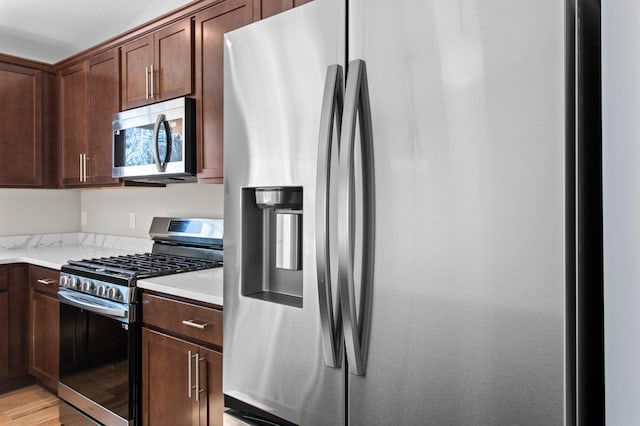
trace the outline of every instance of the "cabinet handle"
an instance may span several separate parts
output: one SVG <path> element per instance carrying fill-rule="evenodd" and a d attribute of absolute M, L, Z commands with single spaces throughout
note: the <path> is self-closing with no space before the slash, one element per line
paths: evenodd
<path fill-rule="evenodd" d="M 51 285 L 57 283 L 58 281 L 54 279 L 38 279 L 37 282 L 41 284 L 47 285 Z"/>
<path fill-rule="evenodd" d="M 80 162 L 79 166 L 80 170 L 79 181 L 82 182 L 87 182 L 87 157 L 85 153 L 81 153 L 80 156 Z"/>
<path fill-rule="evenodd" d="M 199 366 L 200 362 L 205 361 L 206 361 L 206 358 L 200 358 L 198 354 L 195 355 L 196 359 L 196 386 L 195 384 L 196 395 L 195 399 L 197 403 L 200 400 L 199 395 L 201 393 L 206 392 L 206 388 L 200 389 L 200 370 Z"/>
<path fill-rule="evenodd" d="M 149 99 L 149 66 L 145 67 L 145 99 Z"/>
<path fill-rule="evenodd" d="M 195 357 L 196 362 L 195 363 L 195 375 L 196 379 L 195 388 L 195 399 L 197 403 L 199 400 L 200 387 L 199 382 L 199 378 L 200 374 L 199 369 L 199 364 L 200 360 L 198 354 L 196 354 Z"/>
<path fill-rule="evenodd" d="M 87 160 L 91 159 L 88 157 L 87 156 L 86 152 L 84 155 L 84 178 L 83 182 L 85 182 L 85 184 L 88 180 L 88 173 Z"/>
<path fill-rule="evenodd" d="M 152 64 L 150 67 L 150 80 L 151 78 L 150 86 L 151 96 L 150 94 L 151 99 L 155 99 L 154 88 L 154 68 Z"/>
<path fill-rule="evenodd" d="M 192 371 L 191 360 L 192 356 L 191 351 L 188 351 L 188 398 L 191 398 L 192 392 Z"/>
<path fill-rule="evenodd" d="M 183 319 L 182 324 L 202 330 L 206 328 L 209 324 L 207 323 L 203 323 L 197 322 L 194 320 L 184 320 Z"/>
<path fill-rule="evenodd" d="M 82 182 L 83 170 L 83 154 L 80 154 L 79 157 L 79 181 Z"/>
<path fill-rule="evenodd" d="M 194 356 L 190 350 L 188 352 L 188 398 L 192 399 L 192 391 L 194 388 L 198 391 L 199 381 L 198 377 L 199 369 L 197 361 L 198 357 L 197 353 Z M 195 388 L 192 384 L 192 359 L 196 357 L 196 385 Z M 198 400 L 198 396 L 196 391 L 196 400 Z"/>

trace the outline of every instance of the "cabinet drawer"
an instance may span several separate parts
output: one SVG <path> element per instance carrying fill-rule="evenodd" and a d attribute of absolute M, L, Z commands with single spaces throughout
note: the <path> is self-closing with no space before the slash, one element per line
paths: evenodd
<path fill-rule="evenodd" d="M 144 293 L 142 297 L 143 305 L 142 309 L 143 321 L 146 324 L 217 346 L 222 346 L 222 324 L 223 316 L 222 311 L 215 309 Z"/>
<path fill-rule="evenodd" d="M 60 275 L 59 271 L 37 266 L 30 265 L 30 281 L 32 289 L 55 296 L 57 295 L 59 284 L 59 277 Z"/>

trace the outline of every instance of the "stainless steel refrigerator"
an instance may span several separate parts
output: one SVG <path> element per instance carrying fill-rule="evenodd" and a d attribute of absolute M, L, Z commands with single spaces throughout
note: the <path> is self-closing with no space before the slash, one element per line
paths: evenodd
<path fill-rule="evenodd" d="M 596 1 L 520 0 L 317 0 L 225 35 L 224 105 L 225 231 L 223 390 L 227 407 L 274 424 L 325 425 L 548 425 L 597 424 L 601 411 L 601 332 L 598 210 L 600 202 L 597 108 L 584 112 L 597 98 L 596 70 L 583 65 L 584 57 L 596 53 L 599 5 Z"/>

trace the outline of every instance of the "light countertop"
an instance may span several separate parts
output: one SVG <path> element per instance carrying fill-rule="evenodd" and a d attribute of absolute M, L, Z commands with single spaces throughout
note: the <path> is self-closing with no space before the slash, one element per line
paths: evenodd
<path fill-rule="evenodd" d="M 69 260 L 79 260 L 89 258 L 115 256 L 134 253 L 133 251 L 119 249 L 80 245 L 65 246 L 13 249 L 0 250 L 0 264 L 19 263 L 27 263 L 52 269 L 59 270 Z"/>
<path fill-rule="evenodd" d="M 137 287 L 194 300 L 221 306 L 223 306 L 223 267 L 216 268 L 150 278 L 137 281 Z"/>
<path fill-rule="evenodd" d="M 170 275 L 150 278 L 136 282 L 138 287 L 180 297 L 221 306 L 223 305 L 223 267 L 204 270 Z M 82 245 L 61 245 L 63 246 L 30 248 L 0 249 L 0 264 L 21 263 L 27 263 L 52 269 L 58 270 L 70 260 L 115 256 L 135 253 L 134 251 L 128 250 Z"/>

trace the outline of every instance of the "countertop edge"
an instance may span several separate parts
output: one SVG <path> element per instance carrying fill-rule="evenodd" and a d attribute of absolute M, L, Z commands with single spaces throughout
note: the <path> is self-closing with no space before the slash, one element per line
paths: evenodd
<path fill-rule="evenodd" d="M 138 288 L 139 288 L 184 298 L 199 302 L 207 303 L 219 306 L 221 308 L 223 308 L 223 297 L 197 292 L 172 286 L 168 286 L 144 280 L 141 280 L 136 283 Z"/>
<path fill-rule="evenodd" d="M 15 257 L 0 257 L 0 265 L 3 265 L 19 263 L 26 263 L 32 265 L 38 266 L 55 270 L 60 271 L 62 266 L 62 265 L 58 263 L 53 261 L 49 261 L 37 258 L 25 256 L 19 256 Z"/>

